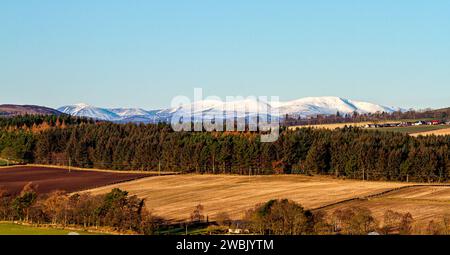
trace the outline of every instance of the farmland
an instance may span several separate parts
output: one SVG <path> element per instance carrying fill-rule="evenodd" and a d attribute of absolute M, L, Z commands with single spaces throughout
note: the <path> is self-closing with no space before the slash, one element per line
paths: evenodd
<path fill-rule="evenodd" d="M 421 136 L 438 135 L 436 136 L 443 135 L 450 135 L 450 129 L 447 125 L 446 128 L 434 130 L 418 133 L 410 134 L 413 136 Z"/>
<path fill-rule="evenodd" d="M 251 209 L 257 204 L 273 199 L 287 198 L 301 204 L 307 209 L 326 212 L 329 217 L 335 210 L 352 207 L 365 207 L 371 210 L 378 222 L 383 222 L 384 213 L 388 210 L 392 210 L 403 213 L 409 212 L 413 216 L 415 229 L 421 234 L 430 220 L 440 221 L 446 215 L 450 215 L 450 186 L 445 186 L 407 183 L 358 181 L 352 180 L 343 180 L 327 177 L 289 176 L 285 175 L 273 176 L 253 176 L 249 177 L 239 176 L 187 175 L 145 178 L 134 181 L 94 189 L 89 191 L 95 194 L 103 194 L 116 187 L 126 190 L 132 194 L 146 199 L 148 208 L 156 214 L 163 216 L 172 221 L 182 221 L 187 219 L 195 206 L 201 203 L 204 207 L 204 213 L 211 220 L 215 220 L 218 213 L 227 212 L 233 220 L 242 218 L 246 210 Z"/>
<path fill-rule="evenodd" d="M 439 220 L 450 213 L 450 186 L 409 183 L 346 180 L 322 176 L 282 175 L 253 176 L 192 174 L 180 175 L 154 176 L 139 174 L 81 170 L 73 170 L 69 173 L 67 169 L 38 167 L 21 167 L 0 168 L 0 185 L 16 192 L 29 181 L 39 185 L 38 192 L 45 193 L 57 189 L 64 189 L 70 192 L 80 192 L 96 195 L 109 193 L 113 188 L 119 188 L 146 200 L 147 209 L 156 215 L 163 217 L 173 223 L 188 220 L 192 211 L 198 204 L 202 204 L 204 208 L 204 214 L 211 221 L 216 220 L 219 213 L 226 212 L 233 219 L 241 219 L 246 211 L 256 205 L 272 199 L 279 199 L 286 198 L 292 200 L 313 211 L 325 211 L 329 217 L 335 210 L 352 207 L 364 207 L 370 209 L 377 220 L 382 223 L 384 213 L 388 210 L 412 214 L 414 219 L 414 227 L 420 231 L 424 229 L 429 220 Z M 1 223 L 0 228 L 0 233 L 31 234 L 66 234 L 65 230 L 37 228 L 6 223 Z"/>
<path fill-rule="evenodd" d="M 256 204 L 265 202 L 271 199 L 286 198 L 293 200 L 308 208 L 314 208 L 352 198 L 374 194 L 406 185 L 401 183 L 387 182 L 367 182 L 335 179 L 327 177 L 311 177 L 295 175 L 255 176 L 206 175 L 180 175 L 176 176 L 169 176 L 146 178 L 124 183 L 97 188 L 89 191 L 93 194 L 104 194 L 116 187 L 128 191 L 132 194 L 146 199 L 146 204 L 154 213 L 175 221 L 181 221 L 187 219 L 196 205 L 201 204 L 205 207 L 205 214 L 213 221 L 219 212 L 227 212 L 232 218 L 237 219 L 241 218 L 246 210 L 253 208 Z"/>
<path fill-rule="evenodd" d="M 18 193 L 27 183 L 32 182 L 33 185 L 37 185 L 37 189 L 38 193 L 47 193 L 56 190 L 64 190 L 68 192 L 73 192 L 101 186 L 120 182 L 133 180 L 144 177 L 148 177 L 148 174 L 142 174 L 111 172 L 91 171 L 83 170 L 74 170 L 70 171 L 63 168 L 43 167 L 15 166 L 17 167 L 0 168 L 0 188 L 6 189 L 9 193 Z"/>
<path fill-rule="evenodd" d="M 370 209 L 375 217 L 381 222 L 383 219 L 383 215 L 386 210 L 392 210 L 404 213 L 408 212 L 411 213 L 414 219 L 416 227 L 423 231 L 424 226 L 431 220 L 437 221 L 441 220 L 444 216 L 450 214 L 450 186 L 419 186 L 415 187 L 410 187 L 391 192 L 381 196 L 368 199 L 360 199 L 328 207 L 324 211 L 331 214 L 334 210 L 346 208 L 354 206 L 359 207 L 364 207 Z"/>
<path fill-rule="evenodd" d="M 345 123 L 327 124 L 309 125 L 293 126 L 289 127 L 290 130 L 294 130 L 298 128 L 307 128 L 324 129 L 333 130 L 339 128 L 344 128 L 345 126 L 350 127 L 363 127 L 369 124 L 373 124 L 375 122 L 358 122 L 354 123 Z M 390 122 L 388 121 L 381 121 L 376 123 L 381 124 L 382 124 Z"/>
<path fill-rule="evenodd" d="M 446 125 L 434 125 L 436 126 L 428 125 L 423 125 L 421 126 L 397 127 L 382 128 L 370 129 L 368 130 L 374 130 L 382 132 L 394 132 L 412 135 L 412 136 L 416 136 L 423 135 L 428 133 L 433 134 L 439 134 L 439 131 L 444 130 L 449 130 L 450 126 Z M 444 134 L 443 132 L 442 135 Z"/>
<path fill-rule="evenodd" d="M 307 128 L 324 129 L 333 130 L 338 128 L 351 127 L 365 127 L 366 125 L 373 124 L 386 124 L 396 122 L 415 122 L 419 120 L 413 119 L 402 119 L 400 120 L 387 120 L 375 121 L 355 122 L 336 123 L 334 124 L 325 124 L 309 125 L 293 126 L 289 127 L 289 129 L 294 130 L 298 128 Z M 432 119 L 424 119 L 419 119 L 423 121 L 428 121 Z"/>
<path fill-rule="evenodd" d="M 419 126 L 393 127 L 369 128 L 366 129 L 372 131 L 389 132 L 393 132 L 397 133 L 408 134 L 412 136 L 427 135 L 450 135 L 450 125 L 421 125 Z M 294 130 L 298 128 L 304 128 L 325 129 L 332 130 L 346 127 L 357 127 L 362 128 L 370 124 L 385 124 L 395 122 L 414 122 L 418 120 L 401 120 L 397 121 L 390 121 L 368 122 L 348 123 L 326 124 L 320 125 L 316 125 L 294 126 L 288 128 Z"/>

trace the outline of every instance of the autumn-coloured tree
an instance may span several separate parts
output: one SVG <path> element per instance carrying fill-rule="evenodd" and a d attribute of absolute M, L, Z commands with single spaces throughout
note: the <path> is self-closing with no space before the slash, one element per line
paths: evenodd
<path fill-rule="evenodd" d="M 36 192 L 37 188 L 30 182 L 25 185 L 20 194 L 20 195 L 15 198 L 12 202 L 12 207 L 19 218 L 24 220 L 27 221 L 29 220 L 29 215 L 30 209 L 35 203 L 37 199 L 37 194 Z"/>
<path fill-rule="evenodd" d="M 11 194 L 9 194 L 7 190 L 1 187 L 0 188 L 0 219 L 6 221 L 6 220 L 10 220 L 12 215 L 11 208 L 11 201 L 12 199 Z"/>
<path fill-rule="evenodd" d="M 195 223 L 199 223 L 204 221 L 205 220 L 204 211 L 204 206 L 200 204 L 198 204 L 193 211 L 190 216 L 191 222 Z"/>
<path fill-rule="evenodd" d="M 292 201 L 285 199 L 280 200 L 271 200 L 264 204 L 256 206 L 254 209 L 247 211 L 245 218 L 249 225 L 248 226 L 253 232 L 258 234 L 281 235 L 293 235 L 312 234 L 314 231 L 314 219 L 313 215 L 310 211 L 304 210 L 302 206 Z"/>
<path fill-rule="evenodd" d="M 362 207 L 349 207 L 351 208 L 341 209 L 335 210 L 332 215 L 332 224 L 334 231 L 340 233 L 350 235 L 365 235 L 371 232 L 376 230 L 377 226 L 377 222 L 369 209 Z"/>
<path fill-rule="evenodd" d="M 404 235 L 411 234 L 412 228 L 413 219 L 411 214 L 409 213 L 403 213 L 395 212 L 391 210 L 387 210 L 384 215 L 384 220 L 383 225 L 381 229 L 382 233 L 387 234 L 400 234 Z"/>
<path fill-rule="evenodd" d="M 48 195 L 48 198 L 43 202 L 44 204 L 44 212 L 50 217 L 52 224 L 63 223 L 61 224 L 66 225 L 68 220 L 68 200 L 69 200 L 68 196 L 66 196 L 64 191 L 54 191 Z"/>

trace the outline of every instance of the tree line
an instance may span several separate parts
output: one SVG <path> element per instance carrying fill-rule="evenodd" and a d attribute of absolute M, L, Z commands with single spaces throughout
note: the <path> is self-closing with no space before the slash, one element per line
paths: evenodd
<path fill-rule="evenodd" d="M 283 119 L 283 124 L 286 126 L 315 125 L 326 124 L 345 123 L 366 122 L 388 121 L 389 120 L 393 121 L 417 119 L 417 120 L 424 119 L 434 119 L 444 121 L 449 121 L 450 113 L 450 108 L 443 108 L 445 109 L 434 110 L 428 109 L 421 111 L 417 111 L 412 109 L 408 111 L 398 111 L 390 113 L 385 112 L 367 113 L 362 114 L 357 112 L 349 113 L 343 113 L 337 112 L 333 115 L 320 115 L 305 117 L 290 115 L 285 115 Z"/>
<path fill-rule="evenodd" d="M 152 215 L 145 207 L 145 201 L 135 196 L 129 196 L 128 192 L 117 189 L 113 189 L 110 193 L 95 196 L 88 194 L 69 194 L 63 191 L 55 191 L 49 194 L 38 194 L 34 185 L 30 183 L 23 188 L 20 194 L 16 195 L 9 194 L 7 190 L 0 189 L 0 220 L 5 221 L 19 221 L 38 225 L 47 224 L 55 225 L 64 227 L 73 226 L 88 229 L 93 229 L 104 228 L 115 231 L 132 233 L 147 234 L 154 234 L 158 227 L 164 223 L 163 219 Z"/>
<path fill-rule="evenodd" d="M 90 118 L 80 117 L 76 117 L 64 114 L 58 115 L 60 116 L 54 115 L 35 115 L 25 114 L 21 115 L 12 117 L 0 117 L 0 128 L 5 129 L 18 129 L 16 128 L 28 129 L 41 124 L 45 123 L 49 126 L 55 127 L 56 126 L 60 127 L 67 125 L 78 125 L 82 123 L 89 123 L 91 124 L 96 122 Z"/>
<path fill-rule="evenodd" d="M 282 129 L 279 139 L 273 143 L 261 143 L 257 132 L 174 132 L 168 124 L 125 124 L 80 122 L 82 123 L 63 126 L 53 125 L 35 132 L 29 129 L 0 129 L 0 149 L 1 157 L 25 162 L 36 163 L 123 170 L 144 170 L 176 171 L 188 173 L 237 174 L 253 175 L 258 174 L 290 174 L 329 175 L 344 178 L 372 180 L 430 182 L 444 182 L 450 179 L 450 136 L 411 137 L 407 135 L 390 132 L 381 132 L 350 127 L 336 130 L 321 130 L 306 128 L 294 130 Z"/>

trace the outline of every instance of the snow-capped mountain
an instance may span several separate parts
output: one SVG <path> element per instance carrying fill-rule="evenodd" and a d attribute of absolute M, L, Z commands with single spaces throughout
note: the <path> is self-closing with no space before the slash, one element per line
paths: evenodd
<path fill-rule="evenodd" d="M 273 107 L 268 103 L 254 99 L 245 99 L 243 100 L 238 100 L 229 102 L 225 102 L 217 100 L 207 100 L 199 101 L 189 104 L 181 105 L 177 107 L 164 110 L 158 112 L 157 115 L 163 114 L 173 116 L 190 116 L 194 118 L 207 119 L 224 119 L 237 117 L 240 118 L 255 116 L 265 112 L 269 112 Z"/>
<path fill-rule="evenodd" d="M 64 106 L 57 109 L 58 111 L 75 116 L 83 117 L 87 117 L 100 120 L 104 120 L 113 121 L 121 118 L 120 117 L 117 113 L 116 113 L 108 109 L 101 108 L 93 106 L 83 103 L 79 103 L 79 104 Z"/>
<path fill-rule="evenodd" d="M 389 107 L 371 103 L 340 98 L 341 97 L 308 97 L 286 102 L 266 102 L 255 99 L 246 99 L 229 102 L 225 102 L 217 100 L 205 100 L 199 101 L 189 104 L 180 105 L 176 107 L 159 110 L 151 110 L 149 111 L 137 108 L 116 108 L 112 109 L 95 107 L 87 104 L 79 104 L 60 107 L 57 111 L 76 116 L 80 116 L 103 120 L 118 122 L 138 122 L 151 123 L 163 121 L 169 121 L 173 117 L 185 116 L 197 119 L 219 119 L 251 117 L 259 116 L 262 112 L 269 115 L 282 117 L 286 115 L 294 116 L 307 117 L 321 115 L 333 115 L 338 112 L 341 114 L 350 114 L 357 112 L 361 114 L 381 112 L 385 112 L 390 113 L 401 110 L 401 108 Z"/>
<path fill-rule="evenodd" d="M 156 115 L 156 111 L 146 111 L 142 109 L 138 108 L 102 108 L 83 103 L 79 103 L 74 105 L 63 106 L 57 109 L 60 112 L 74 116 L 92 118 L 98 120 L 102 120 L 125 123 L 132 122 L 154 123 L 159 121 Z"/>
<path fill-rule="evenodd" d="M 142 116 L 148 115 L 148 112 L 142 109 L 138 108 L 116 108 L 108 110 L 116 114 L 121 117 Z"/>
<path fill-rule="evenodd" d="M 304 117 L 320 115 L 332 115 L 338 112 L 342 114 L 350 114 L 354 112 L 362 114 L 381 112 L 391 113 L 400 110 L 399 108 L 389 107 L 384 106 L 371 103 L 340 98 L 341 97 L 309 97 L 278 104 L 279 112 L 284 115 L 286 114 L 300 116 Z"/>

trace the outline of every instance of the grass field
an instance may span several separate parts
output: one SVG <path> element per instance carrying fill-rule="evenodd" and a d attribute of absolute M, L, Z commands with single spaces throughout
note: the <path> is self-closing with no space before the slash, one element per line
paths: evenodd
<path fill-rule="evenodd" d="M 420 126 L 400 127 L 385 128 L 367 129 L 370 130 L 374 130 L 382 132 L 395 132 L 399 133 L 408 134 L 415 136 L 423 135 L 423 134 L 431 132 L 432 133 L 438 132 L 441 130 L 445 130 L 450 128 L 450 126 L 446 125 L 440 125 L 434 126 L 422 125 L 424 126 Z"/>
<path fill-rule="evenodd" d="M 357 127 L 363 127 L 369 124 L 371 124 L 376 123 L 374 122 L 360 122 L 358 123 L 345 123 L 327 124 L 311 125 L 293 126 L 289 127 L 289 129 L 294 130 L 298 128 L 307 128 L 326 129 L 333 130 L 339 128 L 344 128 L 345 126 L 350 127 L 348 126 Z M 379 122 L 375 122 L 380 124 L 387 123 L 389 122 L 385 121 L 381 121 Z"/>
<path fill-rule="evenodd" d="M 9 165 L 8 164 L 8 162 L 2 159 L 0 159 L 0 167 L 5 166 Z"/>
<path fill-rule="evenodd" d="M 264 203 L 271 199 L 287 198 L 295 201 L 310 209 L 352 198 L 374 194 L 406 185 L 401 183 L 385 182 L 372 182 L 352 180 L 342 180 L 325 177 L 311 177 L 295 175 L 263 176 L 250 176 L 200 175 L 177 175 L 146 178 L 124 183 L 97 188 L 87 191 L 96 194 L 103 194 L 108 192 L 113 188 L 118 187 L 142 198 L 146 199 L 147 207 L 156 214 L 174 221 L 181 221 L 189 218 L 195 206 L 201 203 L 205 209 L 204 214 L 208 216 L 210 220 L 214 220 L 217 214 L 221 212 L 227 212 L 232 218 L 237 219 L 241 218 L 244 212 L 259 203 Z"/>
<path fill-rule="evenodd" d="M 425 121 L 432 120 L 430 119 L 403 119 L 401 120 L 396 120 L 376 121 L 361 122 L 351 123 L 345 123 L 327 124 L 311 125 L 295 126 L 289 127 L 289 129 L 304 128 L 309 128 L 326 129 L 333 130 L 339 128 L 344 128 L 345 126 L 350 127 L 348 126 L 357 127 L 363 127 L 369 124 L 385 124 L 390 123 L 411 122 L 416 122 L 420 120 Z"/>
<path fill-rule="evenodd" d="M 93 233 L 86 232 L 82 231 L 78 231 L 58 229 L 52 228 L 45 228 L 37 227 L 22 225 L 11 223 L 0 223 L 0 235 L 67 235 L 70 233 L 77 233 L 81 235 L 93 235 Z"/>
<path fill-rule="evenodd" d="M 450 135 L 450 125 L 441 125 L 433 126 L 423 125 L 421 126 L 400 127 L 382 128 L 372 128 L 366 129 L 372 131 L 389 132 L 393 132 L 412 135 L 412 136 L 429 135 Z M 414 122 L 419 120 L 401 120 L 397 121 L 387 121 L 371 122 L 349 123 L 326 124 L 320 125 L 316 125 L 294 126 L 288 128 L 294 130 L 298 128 L 306 128 L 327 129 L 332 130 L 340 128 L 344 128 L 346 126 L 359 127 L 363 127 L 369 124 L 373 124 L 375 123 L 380 124 L 396 122 Z"/>
<path fill-rule="evenodd" d="M 407 188 L 392 192 L 382 196 L 365 200 L 357 200 L 344 203 L 324 209 L 325 212 L 330 213 L 337 209 L 341 209 L 356 206 L 365 207 L 371 210 L 375 217 L 382 223 L 384 212 L 388 209 L 404 213 L 408 212 L 411 213 L 414 219 L 416 227 L 422 230 L 426 227 L 430 220 L 439 221 L 443 218 L 444 215 L 450 215 L 450 187 L 446 186 L 444 187 L 428 186 L 426 187 L 415 187 Z"/>

